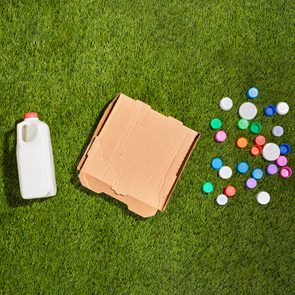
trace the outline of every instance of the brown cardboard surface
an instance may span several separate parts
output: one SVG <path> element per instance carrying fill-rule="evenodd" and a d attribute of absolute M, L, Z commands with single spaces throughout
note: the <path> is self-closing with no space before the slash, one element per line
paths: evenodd
<path fill-rule="evenodd" d="M 146 217 L 155 215 L 158 210 L 164 210 L 172 193 L 174 187 L 199 137 L 198 133 L 184 126 L 183 123 L 171 117 L 167 117 L 155 111 L 148 105 L 138 100 L 134 100 L 121 94 L 109 104 L 102 117 L 87 149 L 78 166 L 80 180 L 82 185 L 98 193 L 103 192 L 126 204 L 129 210 L 141 216 Z"/>

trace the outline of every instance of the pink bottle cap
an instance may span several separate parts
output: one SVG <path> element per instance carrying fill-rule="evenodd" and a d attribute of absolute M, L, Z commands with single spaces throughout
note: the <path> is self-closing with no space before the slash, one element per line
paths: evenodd
<path fill-rule="evenodd" d="M 280 172 L 280 176 L 283 178 L 289 178 L 292 174 L 292 169 L 290 167 L 286 166 L 282 168 Z"/>
<path fill-rule="evenodd" d="M 226 140 L 227 136 L 228 135 L 224 132 L 226 131 L 221 130 L 217 132 L 216 132 L 214 136 L 215 140 L 218 142 L 222 142 Z"/>
<path fill-rule="evenodd" d="M 286 156 L 282 155 L 276 160 L 276 162 L 277 166 L 282 167 L 286 166 L 288 162 L 288 160 Z"/>

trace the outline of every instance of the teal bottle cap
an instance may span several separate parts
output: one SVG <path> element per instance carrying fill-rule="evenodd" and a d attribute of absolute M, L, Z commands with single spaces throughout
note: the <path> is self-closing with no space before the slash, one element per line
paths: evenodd
<path fill-rule="evenodd" d="M 213 192 L 214 188 L 213 184 L 212 183 L 208 181 L 209 182 L 205 182 L 202 186 L 202 191 L 205 193 L 209 193 Z"/>
<path fill-rule="evenodd" d="M 211 128 L 216 130 L 217 129 L 221 128 L 222 124 L 221 120 L 219 118 L 215 118 L 211 120 L 210 124 Z"/>

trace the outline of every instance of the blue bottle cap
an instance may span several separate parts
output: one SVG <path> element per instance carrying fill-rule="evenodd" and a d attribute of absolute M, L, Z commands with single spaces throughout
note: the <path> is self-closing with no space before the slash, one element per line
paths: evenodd
<path fill-rule="evenodd" d="M 249 89 L 248 90 L 247 94 L 248 98 L 253 99 L 257 97 L 258 95 L 258 89 L 254 87 L 252 87 Z"/>
<path fill-rule="evenodd" d="M 275 115 L 273 114 L 276 114 L 277 110 L 276 112 L 276 106 L 272 105 L 268 105 L 264 110 L 264 111 L 265 116 L 269 116 L 268 117 Z"/>
<path fill-rule="evenodd" d="M 213 159 L 211 163 L 211 167 L 215 170 L 219 170 L 223 165 L 223 162 L 221 158 L 216 157 L 216 158 Z"/>
<path fill-rule="evenodd" d="M 283 155 L 289 154 L 291 150 L 291 146 L 289 144 L 285 143 L 284 143 L 279 146 L 280 150 L 280 153 Z"/>
<path fill-rule="evenodd" d="M 252 171 L 251 175 L 254 179 L 259 180 L 263 177 L 263 173 L 264 174 L 262 169 L 258 168 L 256 168 Z"/>
<path fill-rule="evenodd" d="M 243 174 L 247 172 L 249 168 L 249 165 L 245 162 L 241 162 L 237 165 L 237 169 L 239 173 Z"/>

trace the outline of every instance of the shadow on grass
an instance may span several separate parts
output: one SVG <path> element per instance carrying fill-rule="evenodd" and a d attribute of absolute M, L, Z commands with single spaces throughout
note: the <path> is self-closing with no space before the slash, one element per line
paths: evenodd
<path fill-rule="evenodd" d="M 2 162 L 4 173 L 4 192 L 7 202 L 11 207 L 30 206 L 34 203 L 38 202 L 42 202 L 47 199 L 40 199 L 26 200 L 21 198 L 21 195 L 19 185 L 17 166 L 16 151 L 16 125 L 20 122 L 19 120 L 15 122 L 15 128 L 12 129 L 5 133 L 4 138 L 4 153 L 3 157 Z"/>
<path fill-rule="evenodd" d="M 130 211 L 128 209 L 127 205 L 126 205 L 119 201 L 103 193 L 98 194 L 82 186 L 79 179 L 77 167 L 86 150 L 99 123 L 106 109 L 112 101 L 112 100 L 106 104 L 103 109 L 99 114 L 95 121 L 95 123 L 90 132 L 85 143 L 73 168 L 73 176 L 71 180 L 72 184 L 80 191 L 84 193 L 93 198 L 97 198 L 100 197 L 104 199 L 106 201 L 117 206 L 122 210 L 124 214 L 134 217 L 136 220 L 143 221 L 146 219 L 142 217 L 141 217 Z"/>

